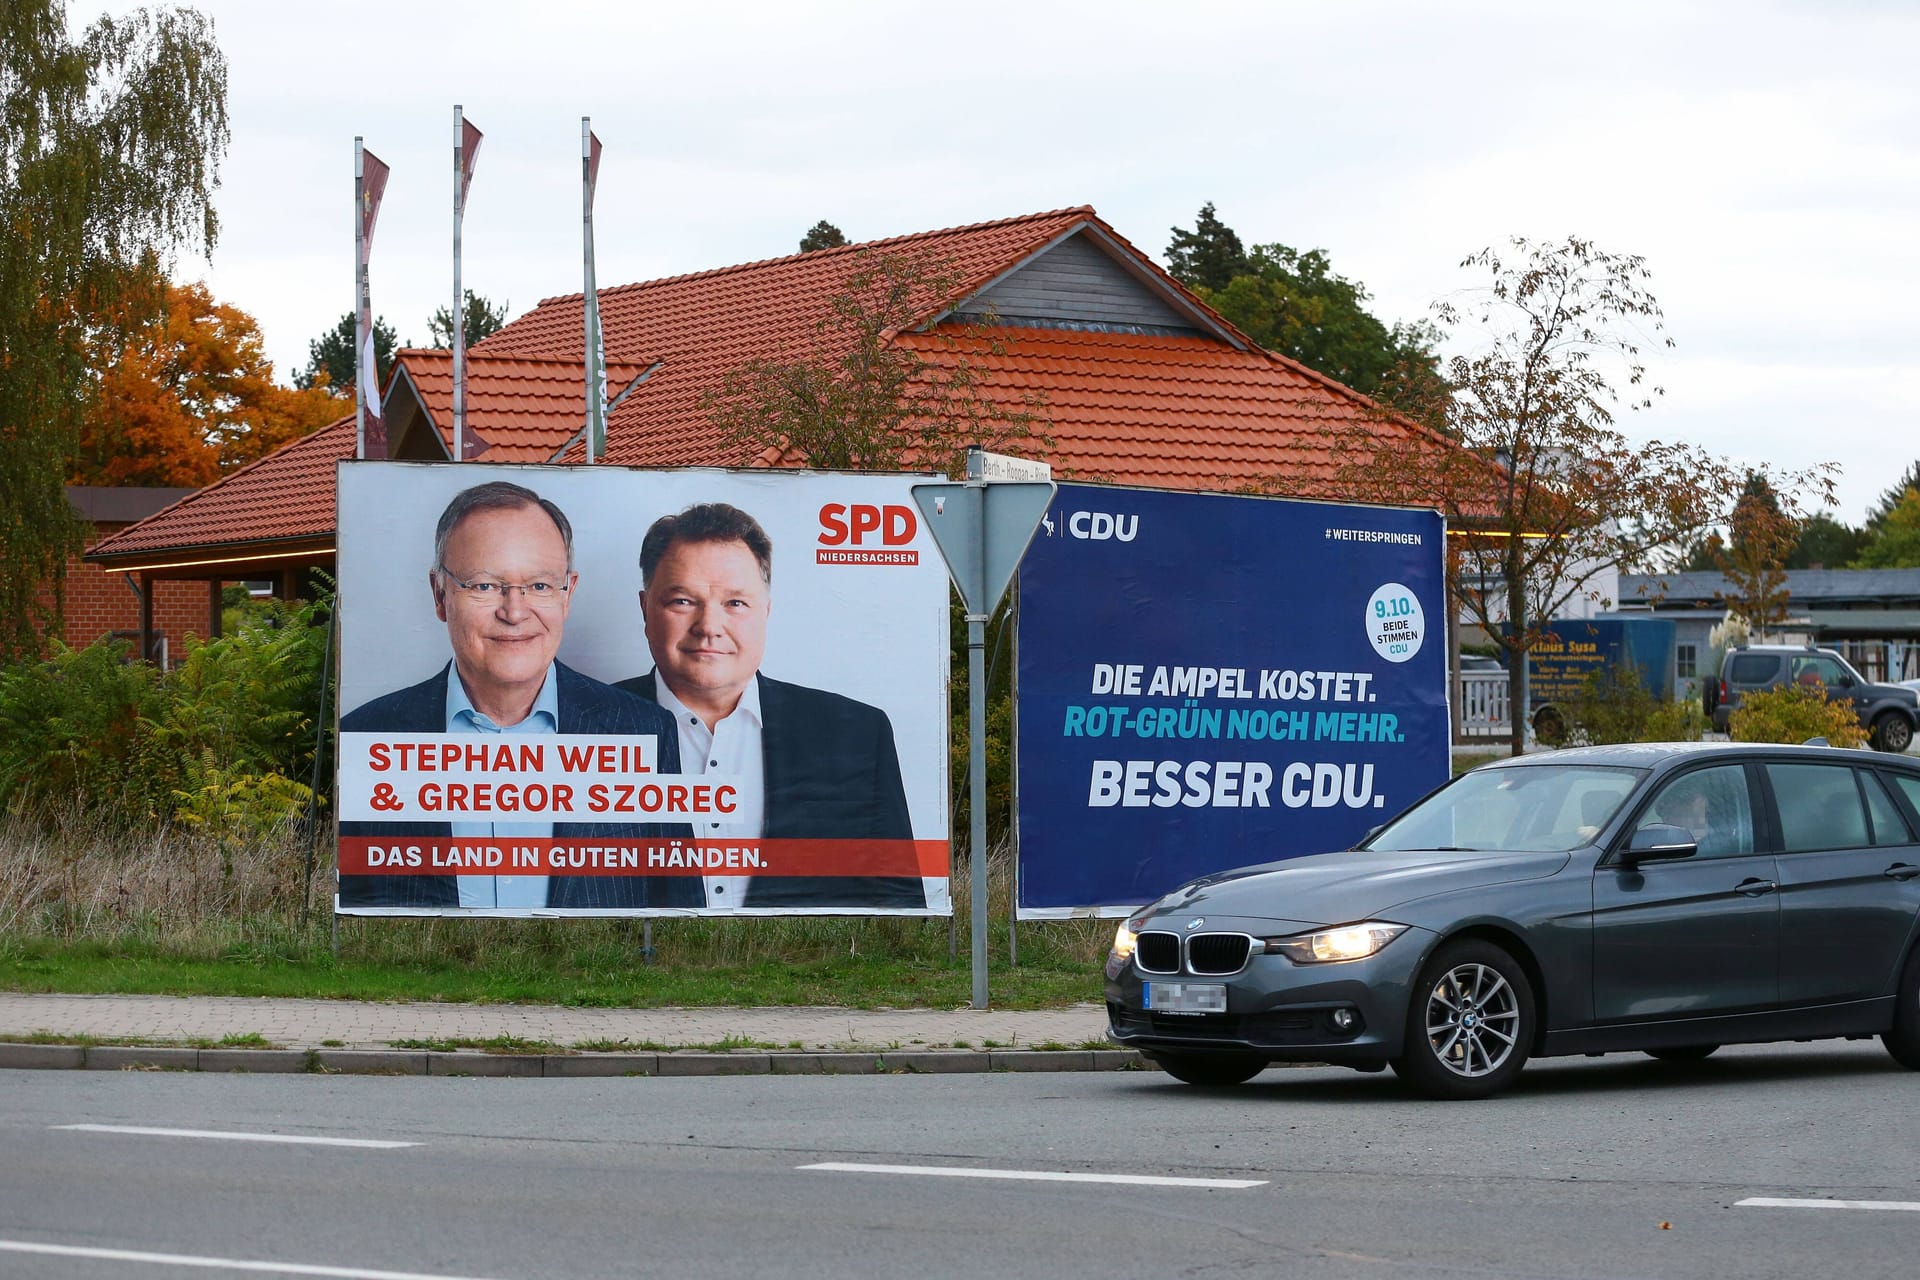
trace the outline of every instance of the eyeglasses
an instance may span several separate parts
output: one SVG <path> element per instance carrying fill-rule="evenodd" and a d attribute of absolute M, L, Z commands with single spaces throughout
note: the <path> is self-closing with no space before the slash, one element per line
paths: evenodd
<path fill-rule="evenodd" d="M 518 591 L 526 604 L 533 608 L 552 607 L 565 598 L 571 586 L 571 582 L 563 580 L 558 582 L 542 578 L 523 583 L 503 582 L 489 579 L 463 580 L 441 564 L 438 572 L 464 597 L 476 603 L 492 605 L 504 602 L 513 591 Z"/>

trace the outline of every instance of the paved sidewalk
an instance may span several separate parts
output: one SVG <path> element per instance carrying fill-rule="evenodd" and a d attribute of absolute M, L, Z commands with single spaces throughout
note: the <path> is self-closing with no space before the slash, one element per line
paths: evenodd
<path fill-rule="evenodd" d="M 497 1004 L 390 1003 L 270 998 L 0 994 L 0 1067 L 160 1067 L 183 1069 L 534 1075 L 699 1074 L 797 1071 L 1115 1069 L 1138 1064 L 1134 1053 L 1102 1047 L 1106 1018 L 1099 1005 L 1032 1011 L 954 1009 L 726 1008 L 609 1009 Z M 89 1046 L 23 1042 L 60 1037 L 100 1042 Z M 489 1051 L 491 1041 L 503 1042 L 510 1052 Z"/>

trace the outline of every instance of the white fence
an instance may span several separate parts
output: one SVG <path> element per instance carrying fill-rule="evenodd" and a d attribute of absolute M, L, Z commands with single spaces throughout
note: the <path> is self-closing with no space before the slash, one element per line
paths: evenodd
<path fill-rule="evenodd" d="M 1504 671 L 1460 672 L 1457 694 L 1454 703 L 1454 722 L 1456 737 L 1498 737 L 1510 734 L 1511 728 L 1508 674 Z"/>

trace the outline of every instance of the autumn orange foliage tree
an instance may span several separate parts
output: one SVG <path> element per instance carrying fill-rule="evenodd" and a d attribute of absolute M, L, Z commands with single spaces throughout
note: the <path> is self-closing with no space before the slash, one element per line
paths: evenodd
<path fill-rule="evenodd" d="M 198 487 L 340 417 L 347 404 L 324 383 L 301 391 L 276 384 L 256 320 L 242 310 L 216 301 L 203 283 L 175 284 L 158 278 L 131 293 L 161 294 L 151 320 L 125 331 L 120 325 L 101 325 L 94 343 L 94 365 L 99 377 L 97 410 L 83 425 L 69 481 L 82 484 Z"/>

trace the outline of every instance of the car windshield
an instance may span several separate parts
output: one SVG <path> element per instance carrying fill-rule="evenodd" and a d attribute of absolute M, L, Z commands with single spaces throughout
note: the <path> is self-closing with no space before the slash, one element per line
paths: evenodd
<path fill-rule="evenodd" d="M 1512 851 L 1566 851 L 1591 842 L 1644 777 L 1644 770 L 1602 766 L 1541 764 L 1470 771 L 1408 810 L 1361 846 L 1371 850 Z"/>

